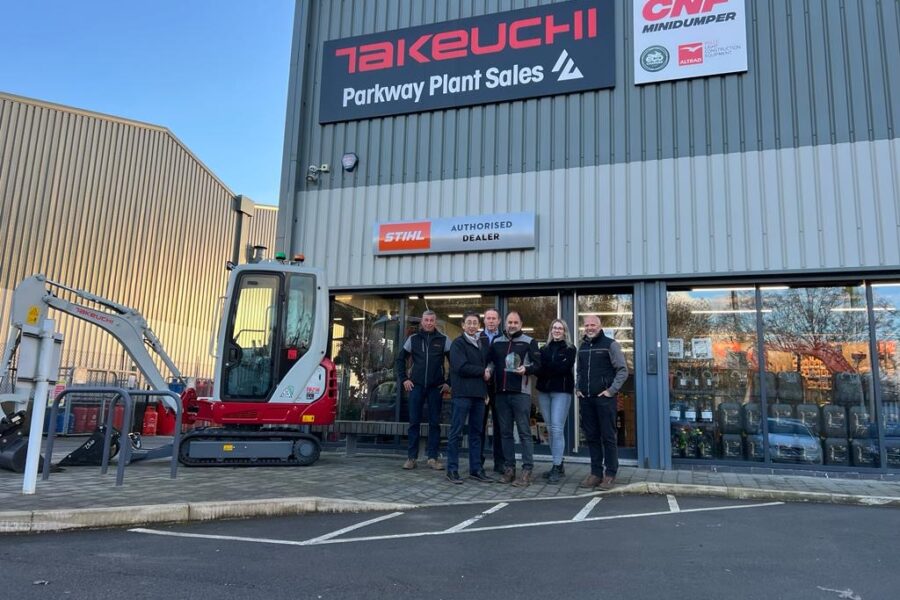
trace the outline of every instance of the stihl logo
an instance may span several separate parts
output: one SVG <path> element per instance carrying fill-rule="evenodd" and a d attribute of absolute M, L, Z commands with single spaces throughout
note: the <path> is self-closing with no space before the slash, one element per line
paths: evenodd
<path fill-rule="evenodd" d="M 558 77 L 558 81 L 562 81 L 579 79 L 584 77 L 579 68 L 575 65 L 574 60 L 570 58 L 567 51 L 563 50 L 552 70 L 554 73 L 562 71 Z"/>
<path fill-rule="evenodd" d="M 667 18 L 679 18 L 682 14 L 693 15 L 711 12 L 717 5 L 726 3 L 730 0 L 647 0 L 643 8 L 643 17 L 648 21 L 655 21 Z"/>
<path fill-rule="evenodd" d="M 404 38 L 336 49 L 334 54 L 340 57 L 347 56 L 347 73 L 363 72 L 402 67 L 409 61 L 419 64 L 465 58 L 470 55 L 486 55 L 504 52 L 508 49 L 519 50 L 557 43 L 562 35 L 567 39 L 579 40 L 597 37 L 598 18 L 596 7 L 585 10 L 574 10 L 570 22 L 557 22 L 553 14 L 520 19 L 505 23 L 498 23 L 496 31 L 484 32 L 477 26 L 466 29 L 457 29 L 435 33 L 424 34 L 413 40 L 408 40 Z"/>
<path fill-rule="evenodd" d="M 392 224 L 384 224 L 379 226 L 379 251 L 422 249 L 429 249 L 431 245 L 431 222 L 423 222 Z"/>
<path fill-rule="evenodd" d="M 425 241 L 426 239 L 424 233 L 420 230 L 415 231 L 399 232 L 387 232 L 384 236 L 384 241 L 388 243 L 395 242 L 410 242 Z"/>
<path fill-rule="evenodd" d="M 695 43 L 678 45 L 678 64 L 681 66 L 685 66 L 698 64 L 702 64 L 704 60 L 704 46 L 702 42 Z"/>

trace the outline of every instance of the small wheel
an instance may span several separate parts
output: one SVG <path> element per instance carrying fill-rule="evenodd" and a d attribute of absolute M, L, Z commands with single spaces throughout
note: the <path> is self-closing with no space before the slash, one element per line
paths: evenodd
<path fill-rule="evenodd" d="M 293 455 L 296 461 L 299 466 L 308 466 L 314 464 L 319 458 L 321 450 L 320 444 L 317 440 L 309 438 L 301 438 L 294 442 Z"/>

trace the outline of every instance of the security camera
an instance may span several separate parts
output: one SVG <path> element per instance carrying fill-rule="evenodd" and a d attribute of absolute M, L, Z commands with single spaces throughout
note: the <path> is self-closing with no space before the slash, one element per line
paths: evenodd
<path fill-rule="evenodd" d="M 320 171 L 319 167 L 315 165 L 310 165 L 308 168 L 308 172 L 306 178 L 307 181 L 311 183 L 316 183 L 318 180 L 318 175 Z"/>

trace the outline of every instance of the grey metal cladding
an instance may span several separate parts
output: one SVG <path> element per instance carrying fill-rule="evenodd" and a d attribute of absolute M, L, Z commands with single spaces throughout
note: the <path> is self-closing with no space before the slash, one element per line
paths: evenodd
<path fill-rule="evenodd" d="M 206 349 L 215 320 L 216 298 L 224 292 L 227 276 L 224 265 L 230 254 L 235 219 L 229 207 L 233 194 L 166 128 L 0 93 L 0 324 L 6 327 L 11 292 L 23 277 L 42 272 L 52 279 L 140 309 L 184 374 L 211 376 L 213 362 Z M 131 368 L 121 348 L 107 333 L 70 316 L 54 313 L 58 328 L 65 334 L 64 364 L 115 370 Z M 274 223 L 269 215 L 266 236 L 274 235 Z"/>
<path fill-rule="evenodd" d="M 319 180 L 316 189 L 374 185 L 481 176 L 620 163 L 895 138 L 900 111 L 900 5 L 900 0 L 748 0 L 749 73 L 637 86 L 632 82 L 631 1 L 616 0 L 617 83 L 615 89 L 322 126 L 317 124 L 322 43 L 327 40 L 551 3 L 547 0 L 298 0 L 293 59 L 306 58 L 302 69 L 292 63 L 292 99 L 288 107 L 288 138 L 296 141 L 285 149 L 285 162 L 298 161 L 293 192 L 307 189 L 304 170 L 308 164 L 337 163 L 343 151 L 356 151 L 362 159 L 355 174 L 336 172 Z"/>

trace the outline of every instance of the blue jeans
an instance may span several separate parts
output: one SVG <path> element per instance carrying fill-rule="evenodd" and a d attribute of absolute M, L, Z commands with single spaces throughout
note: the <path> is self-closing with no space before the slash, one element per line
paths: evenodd
<path fill-rule="evenodd" d="M 469 471 L 474 474 L 481 470 L 481 435 L 485 406 L 484 399 L 479 397 L 452 397 L 452 406 L 451 427 L 448 440 L 447 467 L 448 472 L 458 471 L 459 453 L 459 447 L 464 427 L 468 420 L 468 427 L 467 431 L 468 441 Z"/>
<path fill-rule="evenodd" d="M 498 392 L 496 396 L 495 405 L 497 409 L 500 422 L 504 456 L 506 468 L 515 468 L 515 446 L 513 430 L 514 425 L 518 429 L 522 450 L 522 469 L 527 470 L 533 469 L 533 442 L 530 424 L 531 396 L 522 393 L 508 392 Z"/>
<path fill-rule="evenodd" d="M 572 394 L 561 392 L 540 392 L 538 397 L 540 409 L 549 431 L 550 443 L 553 464 L 558 466 L 562 463 L 565 446 L 565 437 L 564 430 L 572 399 Z"/>
<path fill-rule="evenodd" d="M 408 395 L 409 405 L 408 452 L 408 459 L 418 459 L 418 453 L 423 405 L 427 400 L 428 408 L 428 420 L 429 424 L 427 446 L 427 455 L 429 459 L 438 458 L 440 434 L 441 406 L 442 402 L 440 386 L 427 386 L 415 385 Z"/>

